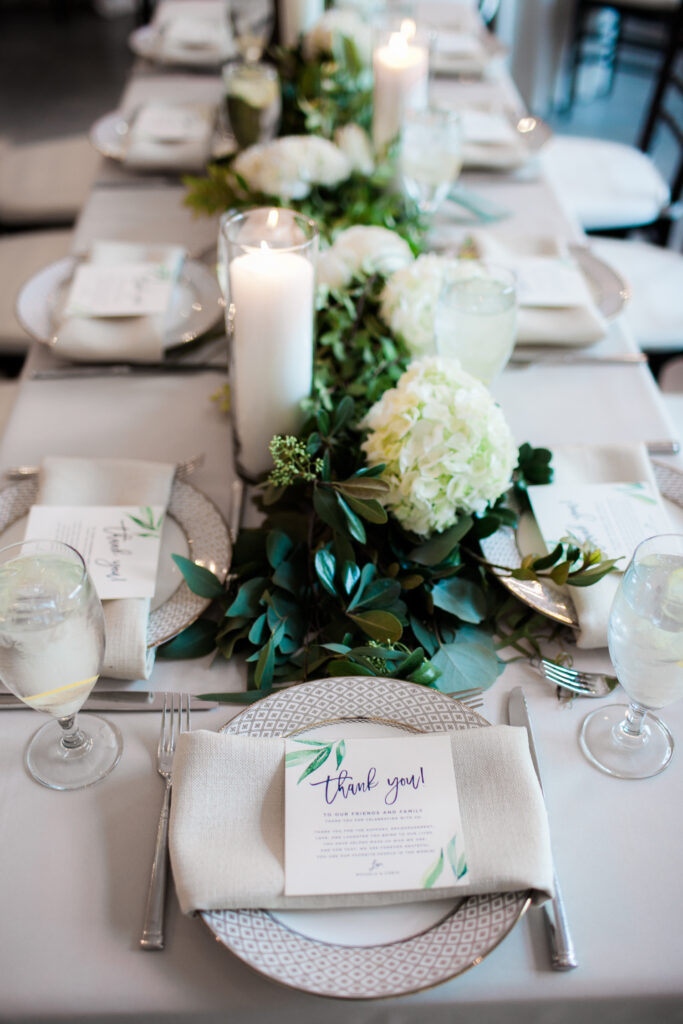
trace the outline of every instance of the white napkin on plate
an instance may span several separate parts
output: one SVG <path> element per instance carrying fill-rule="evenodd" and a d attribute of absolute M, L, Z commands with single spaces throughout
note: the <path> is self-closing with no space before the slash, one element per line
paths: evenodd
<path fill-rule="evenodd" d="M 170 852 L 176 888 L 184 914 L 200 910 L 236 908 L 317 908 L 377 905 L 435 898 L 433 891 L 294 897 L 284 897 L 284 740 L 196 731 L 179 736 L 173 771 L 173 795 L 170 826 Z M 439 890 L 439 897 L 532 889 L 540 902 L 553 892 L 553 871 L 545 804 L 532 764 L 525 730 L 508 726 L 495 726 L 450 733 L 467 851 L 469 886 Z"/>
<path fill-rule="evenodd" d="M 568 278 L 573 270 L 577 277 L 567 295 L 567 305 L 562 305 L 556 293 L 548 305 L 543 305 L 541 296 L 530 296 L 527 304 L 523 292 L 519 298 L 517 343 L 586 347 L 602 338 L 607 334 L 607 322 L 596 306 L 585 281 L 581 289 L 582 275 L 566 243 L 558 239 L 528 236 L 496 236 L 484 231 L 472 232 L 474 244 L 480 258 L 509 267 L 513 271 L 519 269 L 521 277 L 530 274 L 534 263 L 543 270 L 544 276 L 551 275 L 554 267 L 559 267 Z"/>
<path fill-rule="evenodd" d="M 553 448 L 554 482 L 561 484 L 574 484 L 646 481 L 657 491 L 657 485 L 645 445 L 605 445 L 601 446 L 560 446 Z M 581 626 L 576 642 L 578 647 L 588 649 L 599 648 L 607 646 L 607 628 L 612 603 L 622 574 L 615 572 L 609 574 L 597 583 L 587 587 L 568 587 Z M 633 552 L 624 552 L 625 558 L 619 565 L 624 571 Z"/>
<path fill-rule="evenodd" d="M 193 171 L 202 170 L 209 159 L 216 111 L 212 104 L 198 103 L 177 104 L 159 103 L 149 103 L 142 106 L 133 120 L 123 163 L 131 168 L 145 170 L 166 168 Z"/>
<path fill-rule="evenodd" d="M 50 505 L 160 505 L 167 508 L 176 465 L 129 459 L 105 459 L 46 457 L 41 466 L 39 488 L 36 503 Z M 127 598 L 104 601 L 106 643 L 101 675 L 121 679 L 148 679 L 154 665 L 155 650 L 147 648 L 147 628 L 151 602 L 149 598 Z"/>
<path fill-rule="evenodd" d="M 483 108 L 466 108 L 461 111 L 461 118 L 463 134 L 463 157 L 465 166 L 496 169 L 517 167 L 525 163 L 530 154 L 524 136 L 517 132 L 513 126 L 510 116 L 500 109 L 488 109 Z"/>
<path fill-rule="evenodd" d="M 154 20 L 154 25 L 161 30 L 162 49 L 166 58 L 186 59 L 193 54 L 200 58 L 205 55 L 208 61 L 227 59 L 231 54 L 233 49 L 231 29 L 228 20 L 226 3 L 222 0 L 166 0 L 163 4 L 159 4 Z"/>
<path fill-rule="evenodd" d="M 163 358 L 165 336 L 169 322 L 173 316 L 173 297 L 166 313 L 145 316 L 113 317 L 71 316 L 63 315 L 63 308 L 57 311 L 57 327 L 50 346 L 57 356 L 76 361 L 107 362 L 122 360 L 133 362 L 154 362 Z M 149 262 L 164 264 L 172 281 L 177 283 L 185 257 L 185 250 L 180 246 L 120 242 L 94 242 L 88 257 L 89 262 L 100 266 L 130 264 Z M 63 295 L 64 303 L 69 295 Z"/>

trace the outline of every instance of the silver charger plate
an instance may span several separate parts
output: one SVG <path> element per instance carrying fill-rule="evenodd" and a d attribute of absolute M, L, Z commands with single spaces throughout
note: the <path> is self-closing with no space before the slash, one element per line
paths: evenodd
<path fill-rule="evenodd" d="M 175 479 L 173 483 L 166 518 L 163 526 L 156 592 L 152 600 L 147 635 L 147 646 L 153 648 L 171 639 L 196 620 L 210 603 L 210 599 L 198 596 L 190 590 L 172 559 L 171 554 L 182 555 L 211 570 L 222 582 L 226 578 L 231 560 L 232 548 L 227 525 L 218 509 L 211 500 L 186 481 Z M 26 517 L 35 501 L 38 491 L 38 479 L 34 477 L 11 484 L 0 491 L 0 530 L 2 546 L 23 540 Z"/>
<path fill-rule="evenodd" d="M 92 126 L 90 132 L 90 140 L 95 149 L 103 156 L 121 162 L 125 161 L 127 150 L 127 137 L 132 127 L 136 111 L 121 111 L 117 110 L 102 116 Z M 236 144 L 233 136 L 222 130 L 218 123 L 213 135 L 209 155 L 211 159 L 220 159 L 235 151 Z M 174 142 L 168 142 L 169 162 L 158 165 L 160 170 L 169 171 L 171 162 Z M 144 169 L 155 170 L 151 166 Z M 179 166 L 178 171 L 183 170 Z"/>
<path fill-rule="evenodd" d="M 164 65 L 195 68 L 208 68 L 217 67 L 238 54 L 232 42 L 221 49 L 215 47 L 183 46 L 177 45 L 170 47 L 165 44 L 163 33 L 159 28 L 153 25 L 146 25 L 135 28 L 128 38 L 129 46 L 135 55 L 152 62 Z"/>
<path fill-rule="evenodd" d="M 166 349 L 193 341 L 211 329 L 225 314 L 220 290 L 215 275 L 201 262 L 186 260 L 173 290 L 170 305 L 166 314 L 162 345 Z M 73 276 L 79 261 L 77 256 L 63 258 L 41 269 L 23 285 L 16 302 L 16 315 L 23 328 L 32 338 L 46 345 L 52 345 Z M 121 318 L 123 330 L 127 318 Z"/>
<path fill-rule="evenodd" d="M 216 938 L 251 967 L 278 983 L 314 994 L 349 999 L 373 999 L 412 993 L 443 983 L 481 962 L 507 935 L 527 910 L 531 899 L 530 891 L 517 891 L 378 908 L 276 912 L 261 910 L 222 910 L 202 912 L 202 918 Z M 223 728 L 223 732 L 256 736 L 283 736 L 304 732 L 313 736 L 399 735 L 403 732 L 439 732 L 488 726 L 487 720 L 450 697 L 409 682 L 369 677 L 343 677 L 298 684 L 248 707 Z"/>
<path fill-rule="evenodd" d="M 551 580 L 545 579 L 539 581 L 514 579 L 494 570 L 502 585 L 523 603 L 551 620 L 575 629 L 579 628 L 578 616 L 568 587 L 560 587 Z M 484 556 L 490 563 L 514 569 L 519 567 L 525 554 L 545 551 L 531 512 L 522 515 L 518 530 L 506 526 L 480 542 Z M 652 465 L 656 481 L 662 497 L 679 507 L 683 507 L 683 473 L 671 466 L 653 461 Z M 532 528 L 535 532 L 536 544 L 526 542 Z"/>

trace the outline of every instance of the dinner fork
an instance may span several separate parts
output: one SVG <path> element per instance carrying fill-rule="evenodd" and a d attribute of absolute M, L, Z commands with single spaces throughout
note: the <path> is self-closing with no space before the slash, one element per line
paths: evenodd
<path fill-rule="evenodd" d="M 550 682 L 581 696 L 592 698 L 598 698 L 606 696 L 618 685 L 618 680 L 615 676 L 611 676 L 601 673 L 582 671 L 567 667 L 545 659 L 535 659 L 530 662 Z"/>
<path fill-rule="evenodd" d="M 160 735 L 157 754 L 157 770 L 166 783 L 158 826 L 143 928 L 140 945 L 144 950 L 160 950 L 164 948 L 164 918 L 166 887 L 168 844 L 168 830 L 172 777 L 172 765 L 178 733 L 190 732 L 190 703 L 188 694 L 164 694 L 164 706 L 162 712 Z"/>

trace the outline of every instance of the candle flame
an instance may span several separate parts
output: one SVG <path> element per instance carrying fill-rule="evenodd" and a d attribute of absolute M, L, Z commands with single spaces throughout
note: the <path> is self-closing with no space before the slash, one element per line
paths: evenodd
<path fill-rule="evenodd" d="M 268 212 L 267 218 L 266 225 L 268 229 L 274 229 L 277 227 L 279 219 L 279 212 L 275 207 Z"/>
<path fill-rule="evenodd" d="M 416 24 L 413 19 L 407 18 L 402 21 L 400 32 L 406 41 L 410 41 L 416 34 Z"/>
<path fill-rule="evenodd" d="M 394 56 L 400 57 L 402 55 L 406 52 L 408 44 L 406 36 L 399 32 L 397 32 L 390 35 L 388 46 L 390 53 Z"/>

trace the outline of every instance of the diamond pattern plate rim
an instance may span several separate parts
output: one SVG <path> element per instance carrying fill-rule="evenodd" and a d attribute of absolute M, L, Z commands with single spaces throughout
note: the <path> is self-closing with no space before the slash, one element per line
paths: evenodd
<path fill-rule="evenodd" d="M 186 539 L 190 558 L 199 564 L 211 567 L 222 582 L 227 575 L 231 558 L 231 545 L 228 528 L 219 510 L 211 500 L 189 483 L 177 479 L 173 482 L 167 514 L 178 523 Z M 157 609 L 150 614 L 147 637 L 148 647 L 155 647 L 176 635 L 199 617 L 211 601 L 192 593 L 183 580 L 172 595 Z M 0 491 L 0 533 L 28 513 L 38 494 L 38 479 L 32 477 L 25 480 L 13 482 Z"/>
<path fill-rule="evenodd" d="M 448 916 L 433 927 L 401 941 L 374 946 L 342 946 L 315 941 L 288 928 L 263 910 L 238 910 L 203 912 L 201 917 L 217 939 L 252 968 L 283 985 L 319 995 L 345 999 L 376 999 L 413 993 L 443 983 L 481 962 L 507 935 L 529 907 L 530 893 L 526 891 L 465 897 Z M 389 721 L 420 731 L 435 732 L 482 727 L 489 724 L 483 717 L 447 696 L 409 682 L 372 677 L 340 677 L 299 684 L 248 707 L 223 728 L 225 732 L 273 737 L 295 732 L 315 724 L 339 720 Z"/>

